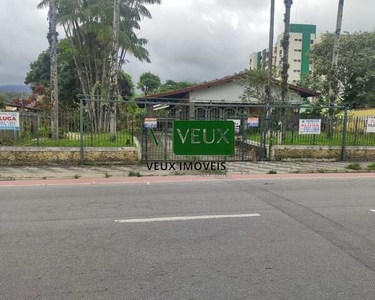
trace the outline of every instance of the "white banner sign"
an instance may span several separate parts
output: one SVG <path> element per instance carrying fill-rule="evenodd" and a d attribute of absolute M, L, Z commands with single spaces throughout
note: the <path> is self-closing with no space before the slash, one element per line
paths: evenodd
<path fill-rule="evenodd" d="M 239 133 L 240 129 L 241 121 L 240 119 L 226 119 L 229 121 L 233 121 L 235 125 L 235 132 L 238 133 Z"/>
<path fill-rule="evenodd" d="M 0 112 L 0 130 L 20 130 L 19 117 L 19 112 Z"/>
<path fill-rule="evenodd" d="M 368 117 L 367 121 L 366 132 L 369 133 L 374 133 L 375 131 L 375 117 Z"/>
<path fill-rule="evenodd" d="M 321 119 L 300 119 L 299 122 L 299 134 L 320 134 L 321 132 Z"/>

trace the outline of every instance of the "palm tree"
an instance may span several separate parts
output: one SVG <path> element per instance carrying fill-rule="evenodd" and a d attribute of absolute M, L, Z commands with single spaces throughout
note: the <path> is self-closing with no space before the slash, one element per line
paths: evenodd
<path fill-rule="evenodd" d="M 289 53 L 289 49 L 290 27 L 290 23 L 291 7 L 293 3 L 293 0 L 284 0 L 285 9 L 284 20 L 284 24 L 285 28 L 282 42 L 283 54 L 282 62 L 281 79 L 281 100 L 284 104 L 287 100 L 288 90 L 288 71 L 290 66 L 288 61 Z M 281 111 L 282 125 L 282 140 L 284 140 L 286 136 L 286 123 L 287 119 L 286 114 L 286 109 L 282 107 Z"/>
<path fill-rule="evenodd" d="M 57 12 L 58 0 L 42 0 L 37 7 L 41 8 L 49 6 L 48 16 L 49 24 L 49 31 L 47 37 L 49 42 L 50 50 L 50 86 L 52 109 L 51 125 L 52 129 L 52 139 L 59 139 L 59 97 L 58 84 L 57 61 L 57 49 L 58 35 L 56 27 L 57 27 Z"/>
<path fill-rule="evenodd" d="M 288 88 L 288 72 L 289 66 L 290 66 L 288 62 L 289 53 L 289 49 L 290 27 L 290 21 L 291 7 L 293 3 L 293 0 L 284 0 L 285 7 L 284 22 L 284 26 L 285 26 L 283 38 L 282 42 L 283 54 L 282 62 L 281 79 L 282 77 L 281 84 L 281 98 L 284 103 L 287 99 Z"/>
<path fill-rule="evenodd" d="M 339 51 L 339 46 L 341 30 L 344 4 L 344 0 L 339 0 L 338 7 L 338 11 L 336 25 L 334 44 L 331 73 L 330 74 L 330 79 L 329 102 L 329 124 L 328 137 L 331 138 L 333 137 L 333 116 L 334 110 L 333 110 L 336 100 L 338 96 L 338 80 L 337 73 L 338 69 Z"/>
<path fill-rule="evenodd" d="M 112 43 L 111 60 L 110 73 L 111 71 L 110 78 L 110 95 L 115 97 L 112 99 L 117 99 L 119 95 L 118 80 L 118 60 L 119 44 L 120 22 L 120 0 L 114 0 L 113 7 L 114 5 L 113 12 L 113 26 L 112 30 L 113 32 Z M 116 103 L 110 103 L 110 140 L 115 142 L 116 138 Z"/>
<path fill-rule="evenodd" d="M 273 50 L 274 28 L 274 22 L 275 4 L 275 0 L 271 0 L 270 13 L 270 20 L 269 43 L 268 62 L 267 83 L 265 93 L 265 99 L 267 103 L 271 103 L 272 101 L 272 86 L 271 88 L 272 82 L 273 60 Z M 266 123 L 265 128 L 262 132 L 262 142 L 263 144 L 262 146 L 265 150 L 266 144 L 266 138 L 270 125 L 270 120 L 269 122 L 271 112 L 271 108 L 267 106 L 266 111 Z"/>
<path fill-rule="evenodd" d="M 125 56 L 130 53 L 139 60 L 149 62 L 149 55 L 144 46 L 148 41 L 138 37 L 135 31 L 140 29 L 140 22 L 144 17 L 149 18 L 152 16 L 144 4 L 160 3 L 160 0 L 92 0 L 88 1 L 64 0 L 59 0 L 58 22 L 63 28 L 70 46 L 81 87 L 86 99 L 85 104 L 92 129 L 97 132 L 111 131 L 111 140 L 115 140 L 115 119 L 116 105 L 110 105 L 90 100 L 94 99 L 107 99 L 118 94 L 117 80 L 119 72 L 126 61 Z M 43 4 L 53 0 L 43 0 Z"/>
<path fill-rule="evenodd" d="M 273 48 L 274 28 L 274 22 L 275 4 L 275 0 L 271 0 L 270 17 L 270 21 L 269 42 L 269 49 L 268 64 L 268 68 L 267 87 L 266 92 L 267 102 L 271 102 L 272 101 L 271 96 L 271 85 L 272 79 L 273 59 Z"/>

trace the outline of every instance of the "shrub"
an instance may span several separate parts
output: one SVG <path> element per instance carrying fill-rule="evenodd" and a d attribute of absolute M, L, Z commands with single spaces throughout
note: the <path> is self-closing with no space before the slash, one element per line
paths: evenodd
<path fill-rule="evenodd" d="M 141 177 L 141 174 L 137 171 L 130 171 L 129 173 L 129 177 Z"/>
<path fill-rule="evenodd" d="M 347 169 L 356 170 L 361 170 L 361 167 L 359 163 L 354 163 L 350 164 L 346 167 Z"/>

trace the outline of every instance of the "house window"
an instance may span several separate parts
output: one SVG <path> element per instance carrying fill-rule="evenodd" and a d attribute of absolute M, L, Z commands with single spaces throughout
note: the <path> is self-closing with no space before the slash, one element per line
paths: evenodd
<path fill-rule="evenodd" d="M 217 108 L 212 108 L 210 112 L 210 119 L 213 120 L 218 120 L 220 117 L 219 109 Z"/>
<path fill-rule="evenodd" d="M 314 44 L 314 40 L 310 40 L 310 44 Z"/>
<path fill-rule="evenodd" d="M 224 110 L 224 119 L 230 118 L 235 116 L 235 110 L 232 108 L 227 108 L 225 109 Z"/>
<path fill-rule="evenodd" d="M 198 120 L 205 120 L 207 116 L 206 113 L 206 109 L 202 108 L 197 108 L 195 112 L 195 119 Z"/>

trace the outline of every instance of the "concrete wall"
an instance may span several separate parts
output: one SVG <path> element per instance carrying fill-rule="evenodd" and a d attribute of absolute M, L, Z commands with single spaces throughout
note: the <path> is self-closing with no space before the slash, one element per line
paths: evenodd
<path fill-rule="evenodd" d="M 279 146 L 273 146 L 271 150 L 271 159 L 276 161 L 283 160 L 294 159 L 298 160 L 311 159 L 320 159 L 341 160 L 341 156 L 342 148 L 339 146 Z M 354 161 L 375 161 L 375 147 L 370 147 L 348 146 L 346 149 L 346 156 L 347 160 Z"/>
<path fill-rule="evenodd" d="M 46 165 L 53 164 L 76 165 L 80 163 L 80 148 L 76 147 L 69 148 L 49 147 L 0 147 L 0 165 Z M 85 148 L 84 153 L 84 157 L 85 163 L 94 164 L 130 164 L 137 163 L 140 159 L 140 151 L 139 147 L 99 148 L 91 147 L 93 148 Z"/>

